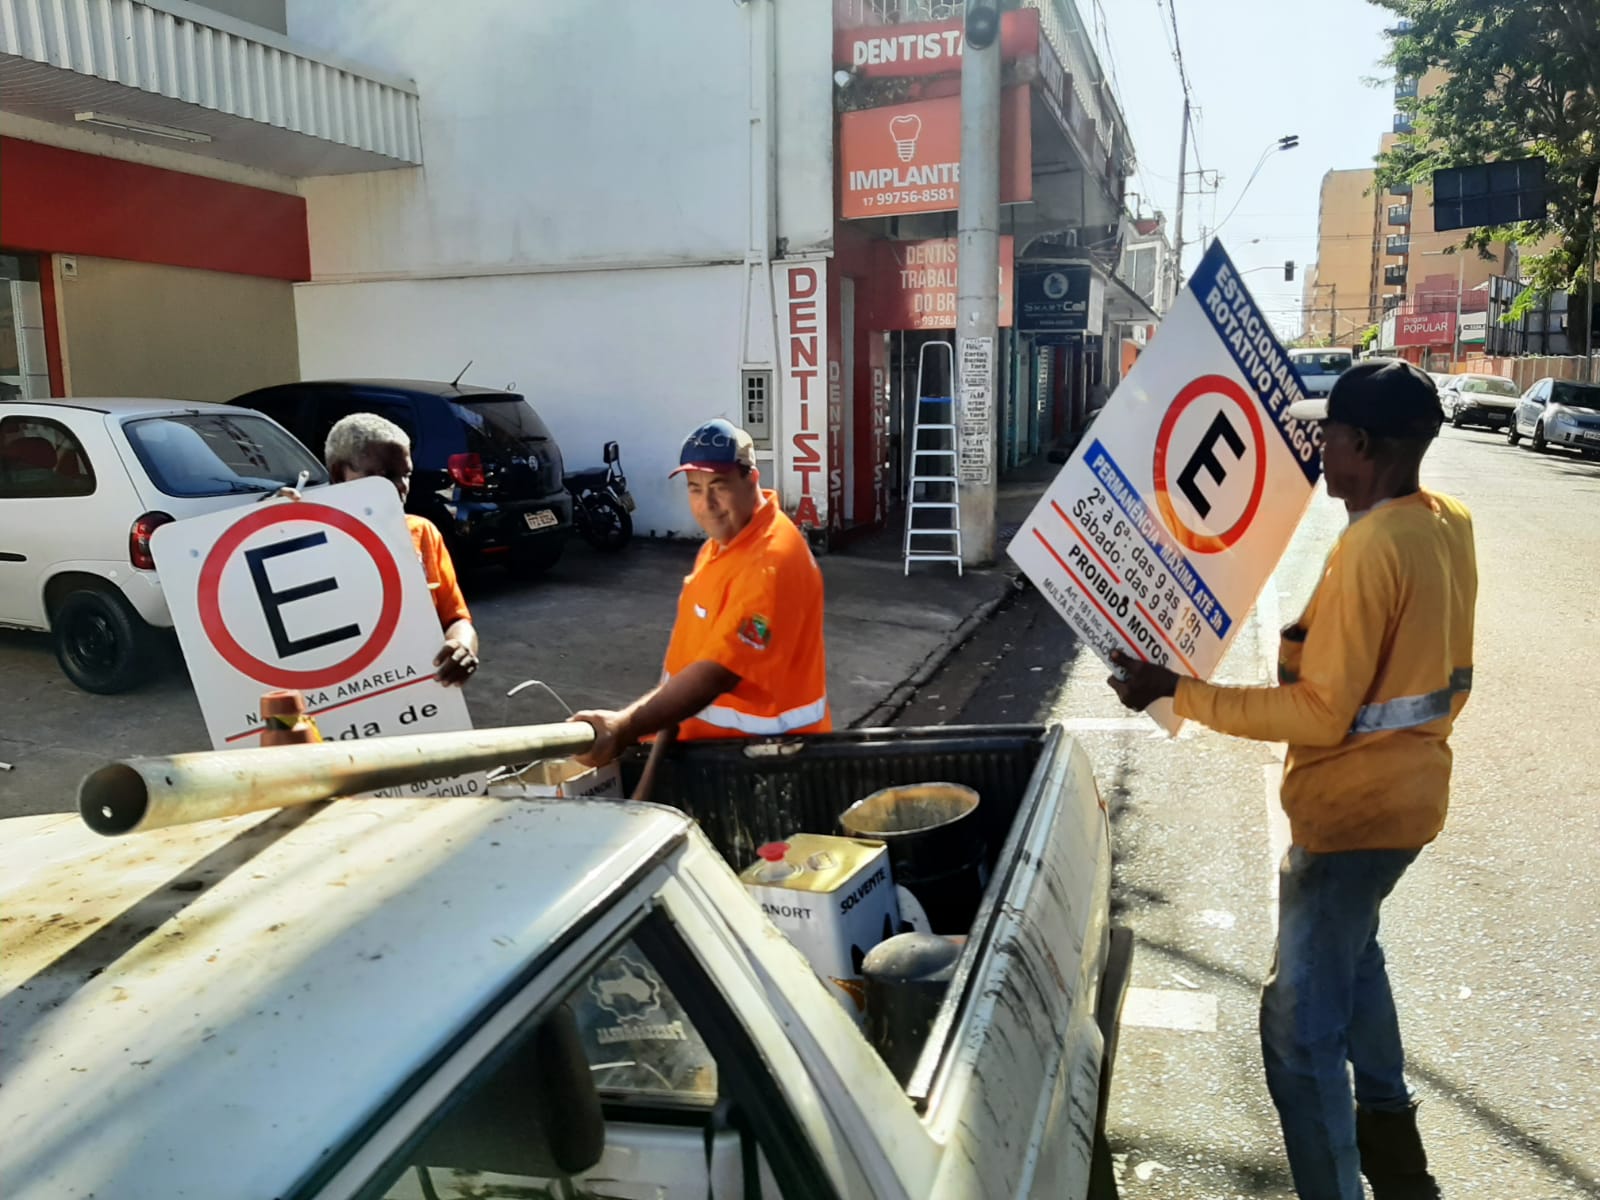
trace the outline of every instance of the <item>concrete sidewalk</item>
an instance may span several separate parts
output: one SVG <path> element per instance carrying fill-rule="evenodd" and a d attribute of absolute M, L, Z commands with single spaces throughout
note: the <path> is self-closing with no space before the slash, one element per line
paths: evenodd
<path fill-rule="evenodd" d="M 484 666 L 466 694 L 478 726 L 549 721 L 565 716 L 554 700 L 532 688 L 508 700 L 504 693 L 524 679 L 541 679 L 574 708 L 618 706 L 657 682 L 681 581 L 697 548 L 687 543 L 638 542 L 616 556 L 603 556 L 578 543 L 543 581 L 522 585 L 493 570 L 467 582 L 468 598 L 482 637 Z M 826 579 L 830 698 L 837 727 L 884 722 L 1002 600 L 1013 585 L 1009 561 L 959 577 L 949 566 L 921 566 L 905 577 L 899 559 L 899 522 L 892 519 L 883 534 L 820 559 Z M 80 692 L 62 677 L 45 636 L 0 632 L 0 676 L 7 680 L 8 712 L 0 731 L 0 759 L 15 768 L 0 774 L 0 816 L 70 810 L 83 774 L 116 758 L 208 749 L 201 713 L 180 662 L 175 661 L 138 691 L 108 698 Z M 1038 493 L 1053 468 L 1009 480 L 1001 492 L 1002 547 Z"/>

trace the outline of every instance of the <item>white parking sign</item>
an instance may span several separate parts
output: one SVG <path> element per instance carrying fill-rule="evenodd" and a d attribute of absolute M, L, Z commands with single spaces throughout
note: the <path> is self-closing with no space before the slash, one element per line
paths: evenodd
<path fill-rule="evenodd" d="M 1214 243 L 1151 342 L 1008 548 L 1011 556 L 1102 660 L 1115 649 L 1204 680 L 1214 671 L 1285 549 L 1310 500 L 1322 466 L 1310 425 L 1289 418 L 1287 408 L 1303 397 L 1298 375 L 1219 244 Z M 1149 711 L 1171 733 L 1181 725 L 1164 700 Z"/>
<path fill-rule="evenodd" d="M 220 749 L 259 745 L 259 699 L 264 692 L 287 688 L 301 691 L 325 741 L 346 740 L 472 728 L 462 693 L 435 682 L 432 660 L 443 641 L 439 623 L 396 491 L 386 479 L 366 479 L 314 491 L 302 501 L 273 500 L 162 526 L 152 537 L 152 550 L 213 747 Z M 482 779 L 471 778 L 413 791 L 479 791 Z"/>

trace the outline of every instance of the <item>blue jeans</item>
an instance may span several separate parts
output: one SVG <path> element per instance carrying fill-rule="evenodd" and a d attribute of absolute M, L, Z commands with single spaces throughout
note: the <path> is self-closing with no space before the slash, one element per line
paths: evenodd
<path fill-rule="evenodd" d="M 1279 868 L 1279 927 L 1275 961 L 1262 993 L 1260 1029 L 1267 1083 L 1279 1115 L 1297 1194 L 1304 1200 L 1361 1200 L 1364 1194 L 1359 1167 L 1350 1068 L 1354 1076 L 1354 1102 L 1374 1111 L 1401 1111 L 1411 1103 L 1397 1018 L 1381 948 L 1377 940 L 1380 906 L 1418 854 L 1418 850 L 1358 851 L 1316 854 L 1292 846 Z"/>

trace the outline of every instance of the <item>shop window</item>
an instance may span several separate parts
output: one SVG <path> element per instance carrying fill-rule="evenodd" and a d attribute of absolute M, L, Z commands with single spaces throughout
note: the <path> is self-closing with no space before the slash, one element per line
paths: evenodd
<path fill-rule="evenodd" d="M 0 252 L 0 401 L 11 399 L 41 399 L 50 396 L 50 388 L 40 281 L 40 262 L 38 256 Z"/>
<path fill-rule="evenodd" d="M 770 409 L 772 372 L 763 370 L 747 370 L 742 373 L 742 424 L 758 448 L 771 450 L 771 414 Z"/>

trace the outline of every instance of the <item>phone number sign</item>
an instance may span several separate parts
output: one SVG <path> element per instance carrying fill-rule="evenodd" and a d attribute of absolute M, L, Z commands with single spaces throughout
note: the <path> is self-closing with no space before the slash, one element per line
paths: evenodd
<path fill-rule="evenodd" d="M 1288 406 L 1301 398 L 1299 380 L 1279 343 L 1219 244 L 1215 242 L 1153 340 L 1010 545 L 1009 554 L 1102 660 L 1116 650 L 1206 679 L 1220 662 L 1292 537 L 1320 475 L 1320 456 L 1312 428 L 1288 417 Z M 1149 711 L 1171 733 L 1181 724 L 1165 700 Z"/>

